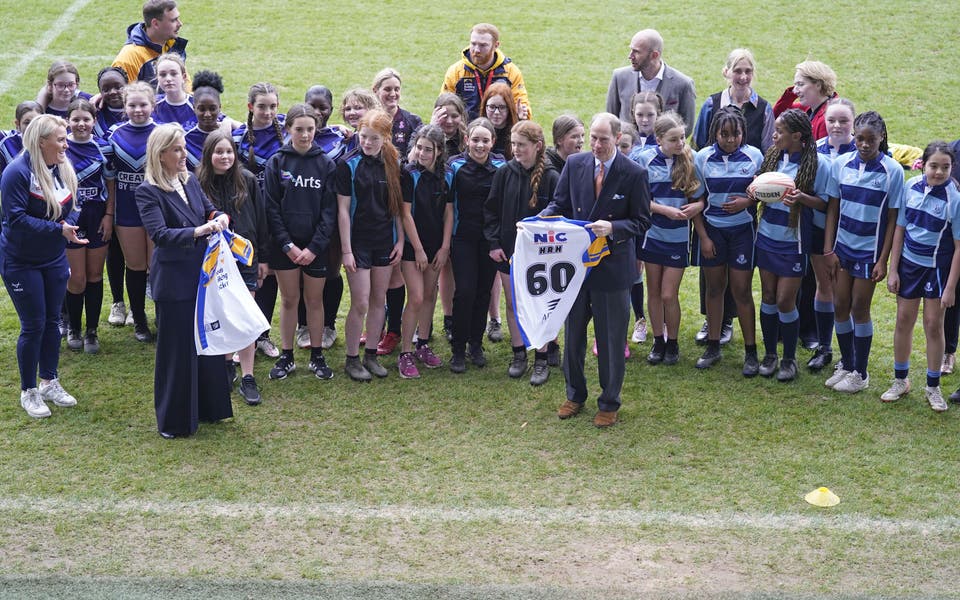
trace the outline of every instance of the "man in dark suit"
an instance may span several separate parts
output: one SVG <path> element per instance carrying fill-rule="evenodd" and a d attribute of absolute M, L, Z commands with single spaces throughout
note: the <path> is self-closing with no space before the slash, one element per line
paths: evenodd
<path fill-rule="evenodd" d="M 608 91 L 606 107 L 607 112 L 617 115 L 624 122 L 633 123 L 632 106 L 632 98 L 638 91 L 656 91 L 663 99 L 664 111 L 677 111 L 684 120 L 686 136 L 691 134 L 695 117 L 696 95 L 693 79 L 668 66 L 662 61 L 663 39 L 656 30 L 648 29 L 636 33 L 631 40 L 629 58 L 632 66 L 615 69 Z"/>
<path fill-rule="evenodd" d="M 607 427 L 616 423 L 625 368 L 624 346 L 630 315 L 630 289 L 638 276 L 635 240 L 650 224 L 650 194 L 646 170 L 619 153 L 616 146 L 620 136 L 620 121 L 614 114 L 600 113 L 593 118 L 590 128 L 590 151 L 569 156 L 562 171 L 553 200 L 542 213 L 591 222 L 587 227 L 598 237 L 606 237 L 610 252 L 588 275 L 568 316 L 565 325 L 565 350 L 563 362 L 567 399 L 557 412 L 561 420 L 573 417 L 581 411 L 587 398 L 587 389 L 584 371 L 588 322 L 593 318 L 598 351 L 598 368 L 601 391 L 594 423 L 597 427 Z"/>

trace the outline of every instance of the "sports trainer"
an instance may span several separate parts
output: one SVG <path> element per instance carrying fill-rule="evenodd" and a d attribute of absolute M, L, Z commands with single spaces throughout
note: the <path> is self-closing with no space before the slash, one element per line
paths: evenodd
<path fill-rule="evenodd" d="M 659 33 L 652 29 L 645 29 L 636 33 L 631 40 L 629 57 L 632 66 L 618 68 L 614 70 L 608 91 L 606 107 L 607 112 L 617 115 L 624 122 L 633 123 L 633 117 L 631 113 L 632 99 L 637 92 L 649 91 L 658 92 L 663 99 L 663 111 L 676 111 L 684 118 L 686 136 L 690 136 L 695 119 L 696 92 L 693 80 L 679 71 L 668 66 L 662 61 L 663 39 Z"/>
<path fill-rule="evenodd" d="M 479 111 L 482 96 L 490 85 L 497 82 L 503 82 L 510 86 L 517 107 L 518 117 L 522 120 L 532 117 L 528 98 L 522 74 L 518 67 L 500 51 L 499 30 L 493 24 L 481 23 L 471 28 L 470 45 L 462 51 L 462 58 L 448 68 L 440 91 L 454 93 L 461 97 L 467 107 L 470 121 L 481 115 Z"/>
<path fill-rule="evenodd" d="M 597 427 L 608 427 L 616 423 L 621 402 L 620 394 L 624 377 L 625 365 L 623 346 L 631 316 L 630 289 L 638 276 L 635 240 L 650 224 L 650 195 L 646 170 L 619 152 L 617 146 L 620 136 L 620 120 L 613 114 L 601 113 L 593 117 L 589 131 L 591 151 L 571 155 L 562 170 L 553 200 L 541 214 L 545 216 L 556 215 L 592 222 L 587 226 L 599 237 L 606 236 L 610 252 L 588 275 L 568 316 L 565 325 L 565 351 L 563 361 L 567 399 L 558 410 L 559 419 L 571 418 L 581 411 L 587 398 L 587 389 L 584 371 L 588 323 L 593 317 L 598 351 L 598 368 L 601 391 L 594 423 Z"/>

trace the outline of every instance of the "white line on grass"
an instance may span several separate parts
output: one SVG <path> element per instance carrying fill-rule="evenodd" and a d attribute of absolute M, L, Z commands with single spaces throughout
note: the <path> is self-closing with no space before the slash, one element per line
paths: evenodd
<path fill-rule="evenodd" d="M 181 502 L 144 500 L 75 500 L 60 498 L 0 498 L 0 512 L 29 512 L 62 516 L 70 513 L 87 514 L 103 513 L 138 514 L 153 514 L 175 517 L 205 517 L 342 518 L 357 520 L 416 521 L 459 523 L 464 522 L 491 522 L 537 526 L 568 524 L 627 526 L 664 526 L 694 529 L 749 529 L 788 531 L 825 529 L 834 531 L 853 532 L 944 534 L 960 532 L 960 517 L 942 517 L 922 520 L 879 518 L 848 514 L 820 515 L 736 513 L 715 513 L 687 514 L 678 512 L 617 509 L 534 508 L 526 509 L 507 507 L 429 507 L 394 505 L 366 506 L 349 503 L 284 504 L 278 505 L 208 501 Z"/>
<path fill-rule="evenodd" d="M 4 95 L 16 82 L 34 60 L 41 55 L 58 36 L 70 26 L 76 14 L 88 4 L 91 0 L 75 0 L 36 42 L 34 46 L 21 55 L 19 60 L 0 77 L 0 96 Z"/>

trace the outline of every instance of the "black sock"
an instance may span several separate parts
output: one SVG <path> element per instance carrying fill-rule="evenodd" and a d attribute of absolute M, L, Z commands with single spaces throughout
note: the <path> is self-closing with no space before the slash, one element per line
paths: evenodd
<path fill-rule="evenodd" d="M 387 331 L 392 332 L 399 335 L 401 330 L 401 322 L 405 299 L 405 286 L 402 285 L 398 287 L 388 289 L 386 293 L 386 301 Z"/>
<path fill-rule="evenodd" d="M 109 244 L 106 262 L 106 268 L 109 280 L 112 298 L 113 303 L 124 302 L 124 277 L 125 265 L 123 252 L 115 234 Z"/>
<path fill-rule="evenodd" d="M 84 297 L 83 293 L 76 294 L 66 291 L 65 301 L 68 317 L 68 326 L 71 331 L 80 331 Z"/>
<path fill-rule="evenodd" d="M 547 359 L 547 352 L 535 351 L 535 361 L 538 360 L 546 361 Z"/>
<path fill-rule="evenodd" d="M 97 330 L 102 311 L 103 295 L 104 290 L 103 281 L 102 280 L 95 282 L 88 282 L 84 294 L 87 329 L 88 332 Z"/>
<path fill-rule="evenodd" d="M 325 284 L 323 296 L 325 327 L 335 329 L 337 315 L 342 298 L 344 287 L 343 277 L 338 273 L 335 278 L 328 278 Z"/>
<path fill-rule="evenodd" d="M 514 354 L 525 353 L 526 349 L 523 345 L 519 345 L 521 346 L 512 346 L 512 349 Z"/>
<path fill-rule="evenodd" d="M 416 347 L 418 350 L 422 348 L 423 347 L 428 345 L 428 340 L 426 339 L 418 339 L 416 343 Z"/>
<path fill-rule="evenodd" d="M 376 357 L 377 353 L 377 349 L 375 348 L 364 348 L 364 352 L 365 356 L 371 356 Z"/>
<path fill-rule="evenodd" d="M 678 351 L 678 339 L 670 339 L 668 338 L 666 342 L 666 350 L 675 352 Z"/>
<path fill-rule="evenodd" d="M 757 355 L 757 347 L 756 343 L 751 345 L 745 345 L 745 354 L 747 355 L 756 357 Z"/>
<path fill-rule="evenodd" d="M 145 297 L 147 278 L 147 271 L 136 271 L 126 268 L 126 279 L 127 291 L 130 301 L 130 309 L 133 314 L 134 321 L 139 325 L 147 326 L 147 318 L 145 312 Z"/>

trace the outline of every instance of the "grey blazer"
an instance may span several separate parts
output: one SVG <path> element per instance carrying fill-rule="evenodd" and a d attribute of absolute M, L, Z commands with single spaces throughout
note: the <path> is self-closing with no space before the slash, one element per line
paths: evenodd
<path fill-rule="evenodd" d="M 696 101 L 696 94 L 693 80 L 689 77 L 665 64 L 664 73 L 657 90 L 664 100 L 664 111 L 672 110 L 678 112 L 685 121 L 687 136 L 691 134 L 694 125 Z M 630 107 L 632 98 L 638 90 L 639 73 L 628 66 L 615 69 L 608 90 L 606 105 L 606 111 L 619 116 L 620 120 L 633 123 Z"/>

